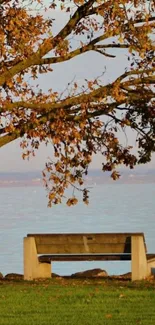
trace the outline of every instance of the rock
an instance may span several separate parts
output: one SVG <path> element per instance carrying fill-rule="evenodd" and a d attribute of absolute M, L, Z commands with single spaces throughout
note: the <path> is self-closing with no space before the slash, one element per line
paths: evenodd
<path fill-rule="evenodd" d="M 81 278 L 83 277 L 87 278 L 88 277 L 107 277 L 108 275 L 108 273 L 104 270 L 97 268 L 98 269 L 87 270 L 82 272 L 78 272 L 74 274 L 71 275 L 71 277 Z"/>
<path fill-rule="evenodd" d="M 61 276 L 55 273 L 52 273 L 51 276 L 52 278 L 56 278 L 61 277 Z"/>
<path fill-rule="evenodd" d="M 0 279 L 3 279 L 3 275 L 0 271 Z"/>
<path fill-rule="evenodd" d="M 10 273 L 6 275 L 5 278 L 5 279 L 10 280 L 23 280 L 24 278 L 24 276 L 22 274 Z"/>
<path fill-rule="evenodd" d="M 126 273 L 119 276 L 122 278 L 129 279 L 131 279 L 131 272 Z"/>

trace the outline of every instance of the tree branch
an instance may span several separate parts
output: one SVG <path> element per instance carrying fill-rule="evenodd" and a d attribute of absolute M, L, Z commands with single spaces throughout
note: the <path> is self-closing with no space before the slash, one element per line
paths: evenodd
<path fill-rule="evenodd" d="M 69 53 L 65 56 L 55 57 L 44 58 L 40 59 L 40 60 L 37 65 L 52 64 L 58 63 L 62 62 L 67 61 L 81 54 L 86 53 L 86 52 L 91 50 L 93 51 L 97 51 L 99 52 L 99 49 L 114 48 L 127 48 L 130 46 L 126 44 L 111 44 L 93 45 L 95 44 L 94 41 L 96 40 L 94 40 L 87 45 L 77 49 Z M 116 56 L 112 56 L 104 52 L 100 52 L 102 54 L 106 56 L 114 57 Z M 97 39 L 98 41 L 98 38 Z"/>
<path fill-rule="evenodd" d="M 65 39 L 72 31 L 75 27 L 78 22 L 85 16 L 95 1 L 96 0 L 90 0 L 78 8 L 69 21 L 65 26 L 55 37 L 51 37 L 43 41 L 38 50 L 27 59 L 24 59 L 24 60 L 8 70 L 0 76 L 0 86 L 2 86 L 6 81 L 22 71 L 25 70 L 33 65 L 39 64 L 38 63 L 42 57 L 52 50 L 59 42 L 61 40 Z"/>
<path fill-rule="evenodd" d="M 13 134 L 7 134 L 3 136 L 0 137 L 0 147 L 1 147 L 11 142 L 20 137 L 20 134 L 16 133 L 11 133 Z"/>
<path fill-rule="evenodd" d="M 98 6 L 94 7 L 90 9 L 89 8 L 88 15 L 88 16 L 96 14 L 100 14 L 100 12 L 102 12 L 109 8 L 111 6 L 113 6 L 113 1 L 109 0 L 111 1 L 108 1 Z"/>
<path fill-rule="evenodd" d="M 8 103 L 4 106 L 0 108 L 0 113 L 8 111 L 12 111 L 14 109 L 19 109 L 23 108 L 30 109 L 37 111 L 38 113 L 49 112 L 54 111 L 61 108 L 66 109 L 69 107 L 77 105 L 83 103 L 85 103 L 91 100 L 92 101 L 100 97 L 100 96 L 104 97 L 106 95 L 110 95 L 113 84 L 108 84 L 108 85 L 100 87 L 87 94 L 83 94 L 77 97 L 70 97 L 56 103 L 39 103 L 27 102 L 21 101 L 12 103 Z"/>
<path fill-rule="evenodd" d="M 123 88 L 124 86 L 124 89 L 127 85 L 127 87 L 129 86 L 133 86 L 141 84 L 155 84 L 155 74 L 154 76 L 150 76 L 139 78 L 135 78 L 131 80 L 126 81 L 121 84 Z"/>
<path fill-rule="evenodd" d="M 138 69 L 127 71 L 117 78 L 116 81 L 117 82 L 119 81 L 120 82 L 124 79 L 129 76 L 136 75 L 145 75 L 143 74 L 147 75 L 149 74 L 151 75 L 154 71 L 155 73 L 155 68 L 152 67 L 151 69 L 146 69 L 144 70 Z"/>
<path fill-rule="evenodd" d="M 84 103 L 92 102 L 101 98 L 105 98 L 107 96 L 111 96 L 112 91 L 114 87 L 118 82 L 118 81 L 122 83 L 120 83 L 120 88 L 123 89 L 124 87 L 127 92 L 129 90 L 125 87 L 134 86 L 140 84 L 154 84 L 155 82 L 155 76 L 153 75 L 148 76 L 144 77 L 144 75 L 141 77 L 129 79 L 129 80 L 122 82 L 121 81 L 127 77 L 132 75 L 136 75 L 139 76 L 142 72 L 146 74 L 147 74 L 151 73 L 155 71 L 155 68 L 149 70 L 149 69 L 145 71 L 137 70 L 130 71 L 123 74 L 113 82 L 110 84 L 103 86 L 100 87 L 94 90 L 87 94 L 83 94 L 76 97 L 77 96 L 67 98 L 59 102 L 49 103 L 42 103 L 28 102 L 21 101 L 12 103 L 8 103 L 4 106 L 0 107 L 0 113 L 8 111 L 12 111 L 14 109 L 23 109 L 21 108 L 31 109 L 36 111 L 41 114 L 45 112 L 53 112 L 62 108 L 65 109 Z M 128 92 L 123 95 L 127 96 Z M 138 94 L 139 98 L 140 94 Z"/>

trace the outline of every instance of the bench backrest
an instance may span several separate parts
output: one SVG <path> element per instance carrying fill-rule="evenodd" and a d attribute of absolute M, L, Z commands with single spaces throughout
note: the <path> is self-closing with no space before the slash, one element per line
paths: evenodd
<path fill-rule="evenodd" d="M 144 233 L 90 233 L 88 234 L 84 233 L 82 234 L 28 234 L 27 237 L 34 237 L 35 239 L 37 251 L 38 254 L 90 254 L 112 254 L 131 253 L 131 236 L 142 236 L 144 239 L 144 244 L 145 242 Z"/>

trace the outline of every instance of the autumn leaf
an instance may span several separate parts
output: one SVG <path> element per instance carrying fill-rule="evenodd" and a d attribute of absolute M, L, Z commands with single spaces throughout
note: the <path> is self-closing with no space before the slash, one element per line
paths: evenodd
<path fill-rule="evenodd" d="M 125 295 L 124 294 L 120 294 L 119 297 L 119 299 L 121 299 L 125 297 Z"/>
<path fill-rule="evenodd" d="M 120 175 L 117 171 L 113 171 L 112 175 L 111 173 L 111 178 L 113 178 L 113 180 L 117 180 L 120 176 Z"/>
<path fill-rule="evenodd" d="M 108 319 L 111 319 L 112 318 L 112 314 L 107 314 L 104 316 Z"/>
<path fill-rule="evenodd" d="M 75 197 L 73 198 L 67 199 L 69 200 L 65 203 L 69 206 L 76 205 L 78 201 Z"/>

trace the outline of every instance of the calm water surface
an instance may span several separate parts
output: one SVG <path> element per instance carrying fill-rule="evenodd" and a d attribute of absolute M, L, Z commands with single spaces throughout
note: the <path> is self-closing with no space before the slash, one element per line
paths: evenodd
<path fill-rule="evenodd" d="M 155 184 L 114 184 L 110 185 L 98 185 L 91 189 L 90 200 L 90 204 L 86 207 L 82 202 L 74 207 L 70 208 L 64 205 L 48 208 L 45 189 L 41 188 L 28 187 L 16 188 L 0 188 L 0 271 L 4 274 L 15 272 L 16 273 L 23 273 L 23 237 L 30 233 L 65 233 L 70 232 L 74 233 L 81 232 L 140 232 L 144 232 L 149 253 L 155 253 Z M 130 262 L 61 262 L 57 263 L 53 263 L 53 272 L 63 275 L 68 275 L 83 270 L 100 267 L 106 269 L 109 274 L 120 274 L 130 271 Z"/>

